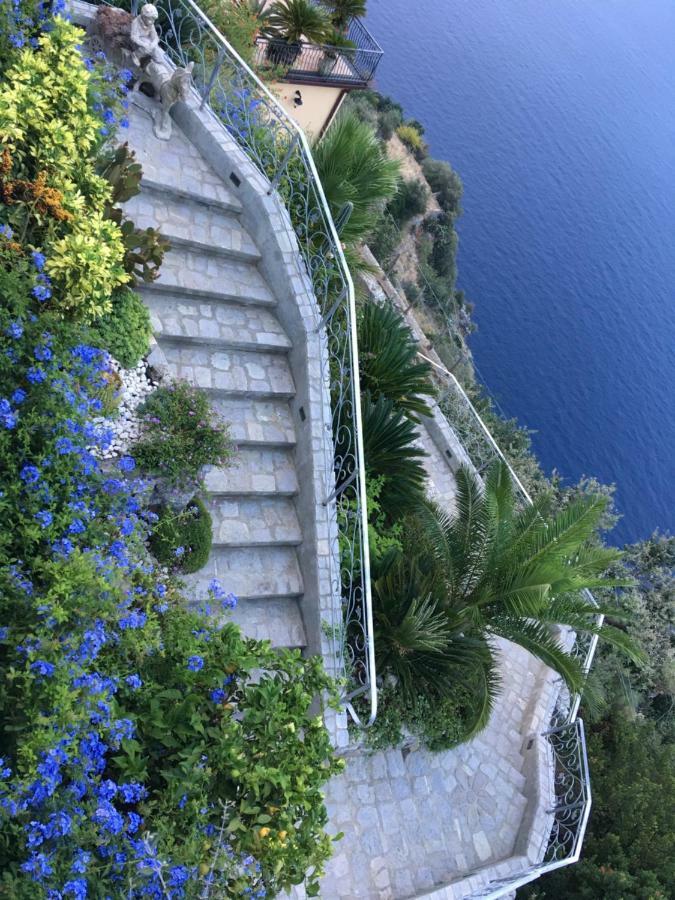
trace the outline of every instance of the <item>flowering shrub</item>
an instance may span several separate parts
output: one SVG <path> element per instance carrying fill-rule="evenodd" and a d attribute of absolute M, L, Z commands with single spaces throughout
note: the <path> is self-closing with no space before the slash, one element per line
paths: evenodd
<path fill-rule="evenodd" d="M 37 40 L 38 48 L 26 47 L 5 73 L 0 92 L 0 194 L 6 224 L 22 235 L 22 242 L 44 252 L 40 300 L 45 303 L 54 297 L 54 305 L 88 320 L 109 311 L 112 290 L 130 279 L 123 266 L 125 252 L 119 227 L 102 216 L 110 195 L 110 185 L 95 170 L 95 157 L 116 123 L 124 84 L 120 85 L 107 67 L 82 58 L 78 47 L 84 36 L 82 31 L 58 17 Z"/>
<path fill-rule="evenodd" d="M 20 299 L 15 277 L 14 294 L 0 309 L 0 513 L 4 522 L 0 540 L 0 817 L 0 892 L 15 898 L 202 897 L 211 885 L 220 897 L 268 896 L 303 880 L 308 867 L 315 867 L 307 890 L 316 894 L 316 880 L 331 850 L 320 786 L 340 767 L 333 759 L 327 733 L 311 707 L 317 695 L 331 687 L 319 664 L 242 637 L 238 628 L 221 616 L 234 602 L 214 580 L 202 605 L 189 608 L 171 581 L 159 576 L 145 548 L 150 515 L 144 511 L 145 488 L 132 457 L 120 459 L 117 472 L 103 470 L 90 448 L 105 445 L 110 436 L 90 422 L 101 410 L 96 396 L 107 373 L 107 355 L 84 344 L 72 344 L 59 320 L 44 313 L 38 319 Z"/>
<path fill-rule="evenodd" d="M 185 382 L 178 381 L 167 387 L 161 387 L 148 398 L 140 409 L 143 426 L 142 437 L 134 448 L 134 453 L 140 464 L 149 471 L 166 479 L 171 483 L 196 481 L 205 465 L 226 465 L 232 456 L 232 450 L 227 429 L 224 423 L 218 421 L 205 393 L 198 388 Z"/>

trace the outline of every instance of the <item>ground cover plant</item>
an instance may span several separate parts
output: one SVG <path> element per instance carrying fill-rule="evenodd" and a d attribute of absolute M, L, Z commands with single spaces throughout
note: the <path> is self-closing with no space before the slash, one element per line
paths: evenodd
<path fill-rule="evenodd" d="M 57 206 L 38 209 L 34 191 L 21 193 L 20 182 L 28 180 L 60 208 L 70 202 L 86 239 L 83 260 L 101 220 L 114 247 L 121 227 L 101 211 L 111 201 L 110 184 L 96 174 L 102 143 L 114 127 L 94 87 L 100 63 L 81 55 L 82 33 L 63 20 L 43 20 L 46 31 L 25 47 L 12 46 L 0 84 L 0 117 L 11 125 L 6 145 L 13 165 L 2 185 L 13 193 L 2 209 L 0 231 L 0 599 L 0 896 L 29 900 L 118 896 L 176 898 L 205 896 L 268 897 L 306 879 L 310 896 L 330 851 L 320 786 L 339 769 L 315 703 L 319 695 L 331 695 L 332 686 L 317 662 L 246 639 L 225 615 L 237 600 L 214 580 L 204 598 L 183 597 L 173 579 L 159 570 L 147 547 L 156 516 L 148 507 L 152 485 L 131 454 L 104 466 L 100 458 L 111 437 L 99 420 L 113 373 L 107 349 L 87 343 L 83 324 L 112 312 L 116 278 L 102 257 L 90 270 L 58 249 L 70 221 L 52 215 Z M 37 140 L 31 129 L 42 127 L 38 117 L 27 127 L 15 110 L 25 108 L 27 83 L 64 145 Z M 68 63 L 73 109 L 52 79 L 61 68 L 44 66 L 58 45 Z M 78 172 L 62 150 L 77 147 Z M 57 273 L 51 259 L 62 259 Z"/>
<path fill-rule="evenodd" d="M 218 422 L 205 393 L 187 382 L 174 382 L 158 389 L 146 400 L 140 410 L 143 429 L 142 434 L 134 449 L 134 453 L 140 464 L 148 471 L 163 478 L 171 485 L 198 481 L 203 467 L 207 465 L 226 465 L 233 455 L 225 423 Z"/>

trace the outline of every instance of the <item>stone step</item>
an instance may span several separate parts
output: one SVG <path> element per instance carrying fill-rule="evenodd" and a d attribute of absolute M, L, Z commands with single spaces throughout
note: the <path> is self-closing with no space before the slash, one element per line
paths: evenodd
<path fill-rule="evenodd" d="M 274 647 L 303 649 L 307 643 L 304 626 L 298 600 L 294 598 L 269 598 L 261 600 L 245 600 L 238 603 L 232 614 L 232 620 L 240 626 L 246 636 L 259 640 L 269 640 Z"/>
<path fill-rule="evenodd" d="M 231 437 L 240 450 L 246 447 L 293 447 L 297 441 L 291 411 L 287 401 L 213 396 L 211 400 L 211 405 L 220 418 L 229 424 Z"/>
<path fill-rule="evenodd" d="M 148 122 L 150 118 L 145 100 L 133 94 L 128 113 L 130 123 L 129 137 L 138 162 L 143 166 L 143 190 L 152 189 L 170 193 L 179 198 L 187 198 L 224 211 L 238 213 L 242 207 L 232 188 L 228 187 L 201 156 L 199 152 L 174 122 L 171 141 L 157 141 Z"/>
<path fill-rule="evenodd" d="M 303 593 L 303 583 L 295 548 L 288 546 L 244 547 L 228 547 L 218 546 L 213 548 L 205 567 L 193 575 L 185 576 L 186 582 L 192 586 L 198 598 L 205 598 L 211 578 L 217 578 L 225 590 L 234 593 L 242 603 L 254 600 L 265 601 L 271 598 L 297 598 Z"/>
<path fill-rule="evenodd" d="M 170 194 L 155 190 L 142 189 L 141 193 L 125 203 L 124 211 L 139 229 L 154 228 L 169 240 L 172 247 L 183 246 L 205 252 L 255 262 L 261 258 L 259 252 L 251 237 L 241 224 L 237 216 L 218 209 L 211 209 L 192 199 L 174 197 Z"/>
<path fill-rule="evenodd" d="M 205 487 L 211 495 L 293 496 L 298 493 L 298 482 L 294 464 L 290 451 L 247 447 L 240 448 L 232 465 L 227 467 L 208 467 L 205 473 Z"/>
<path fill-rule="evenodd" d="M 159 343 L 165 355 L 170 373 L 174 377 L 186 380 L 215 393 L 246 397 L 289 399 L 295 395 L 295 388 L 287 359 L 278 353 L 238 350 L 220 349 L 209 346 L 199 346 L 182 341 L 161 339 Z"/>
<path fill-rule="evenodd" d="M 178 246 L 171 249 L 165 254 L 158 279 L 143 287 L 143 292 L 159 290 L 177 293 L 182 296 L 203 297 L 217 301 L 223 300 L 255 305 L 276 306 L 276 301 L 259 270 L 249 262 L 227 258 Z"/>
<path fill-rule="evenodd" d="M 303 539 L 293 500 L 279 496 L 254 498 L 243 496 L 221 497 L 207 497 L 206 502 L 212 517 L 213 546 L 240 547 L 298 546 Z"/>
<path fill-rule="evenodd" d="M 286 351 L 291 347 L 291 343 L 274 314 L 266 308 L 227 302 L 213 303 L 206 300 L 193 299 L 159 291 L 145 294 L 145 302 L 150 311 L 153 331 L 156 337 L 180 338 L 195 343 L 205 342 L 213 344 L 217 343 L 240 349 L 256 348 L 271 351 Z"/>

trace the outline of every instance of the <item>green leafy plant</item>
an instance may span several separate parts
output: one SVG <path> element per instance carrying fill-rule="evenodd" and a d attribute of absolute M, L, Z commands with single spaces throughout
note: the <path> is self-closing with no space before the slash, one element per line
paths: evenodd
<path fill-rule="evenodd" d="M 400 227 L 412 217 L 425 213 L 428 199 L 428 190 L 422 181 L 414 178 L 402 180 L 396 194 L 388 205 L 388 211 Z"/>
<path fill-rule="evenodd" d="M 0 193 L 7 219 L 24 243 L 44 252 L 39 299 L 72 316 L 88 321 L 109 311 L 110 294 L 129 279 L 123 265 L 124 251 L 120 229 L 103 216 L 110 197 L 109 185 L 96 171 L 95 158 L 103 142 L 101 119 L 93 112 L 92 94 L 107 83 L 94 68 L 89 72 L 78 50 L 84 33 L 59 17 L 39 39 L 39 51 L 25 49 L 7 71 L 0 92 Z"/>
<path fill-rule="evenodd" d="M 379 503 L 391 521 L 400 518 L 401 514 L 423 500 L 426 477 L 426 472 L 421 461 L 427 454 L 415 444 L 418 436 L 414 424 L 402 411 L 397 409 L 393 401 L 384 396 L 374 399 L 366 391 L 362 396 L 362 414 L 364 449 L 366 469 L 370 477 L 386 479 Z"/>
<path fill-rule="evenodd" d="M 212 525 L 210 513 L 200 498 L 195 495 L 184 509 L 177 512 L 169 508 L 162 509 L 159 513 L 159 518 L 153 527 L 150 539 L 150 547 L 154 555 L 160 563 L 171 566 L 184 573 L 193 573 L 206 566 L 212 545 Z"/>
<path fill-rule="evenodd" d="M 407 124 L 402 124 L 396 128 L 396 133 L 400 140 L 415 154 L 421 153 L 424 147 L 424 142 L 419 132 L 414 126 Z"/>
<path fill-rule="evenodd" d="M 147 353 L 152 330 L 148 311 L 138 294 L 128 289 L 123 289 L 115 292 L 111 298 L 111 311 L 93 323 L 89 330 L 89 339 L 93 344 L 109 351 L 114 358 L 126 368 L 134 367 Z"/>
<path fill-rule="evenodd" d="M 331 19 L 335 28 L 343 32 L 348 28 L 351 19 L 364 17 L 366 13 L 366 0 L 330 0 L 327 4 L 331 12 Z"/>
<path fill-rule="evenodd" d="M 179 381 L 158 389 L 146 400 L 140 409 L 142 420 L 142 434 L 133 451 L 137 461 L 142 468 L 165 479 L 171 484 L 188 484 L 199 479 L 203 467 L 207 465 L 226 466 L 233 455 L 226 424 L 218 421 L 204 391 L 188 383 Z"/>
<path fill-rule="evenodd" d="M 313 148 L 314 158 L 324 191 L 333 216 L 337 217 L 346 204 L 352 204 L 351 215 L 341 231 L 341 239 L 347 243 L 361 241 L 375 226 L 381 206 L 394 196 L 398 182 L 399 165 L 397 161 L 388 159 L 386 153 L 373 130 L 352 113 L 338 116 L 321 140 L 315 143 Z"/>
<path fill-rule="evenodd" d="M 397 409 L 402 410 L 414 421 L 430 412 L 424 397 L 433 397 L 436 392 L 430 377 L 431 369 L 428 363 L 419 359 L 418 346 L 404 320 L 391 305 L 368 302 L 361 309 L 358 320 L 358 338 L 361 385 L 375 399 L 382 396 L 392 401 Z"/>
<path fill-rule="evenodd" d="M 300 53 L 302 40 L 312 43 L 323 43 L 328 30 L 329 22 L 326 12 L 320 7 L 307 0 L 277 0 L 271 7 L 265 27 L 265 35 L 271 39 L 268 49 L 268 55 L 272 63 L 290 65 Z"/>

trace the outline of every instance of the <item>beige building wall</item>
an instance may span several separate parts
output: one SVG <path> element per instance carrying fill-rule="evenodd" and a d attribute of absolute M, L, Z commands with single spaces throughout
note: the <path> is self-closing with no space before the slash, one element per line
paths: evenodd
<path fill-rule="evenodd" d="M 289 114 L 300 126 L 309 137 L 320 135 L 336 112 L 344 92 L 342 88 L 316 85 L 293 84 L 284 82 L 276 82 L 271 85 L 271 90 L 280 101 Z M 299 90 L 303 105 L 295 105 L 294 101 Z"/>

